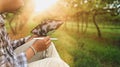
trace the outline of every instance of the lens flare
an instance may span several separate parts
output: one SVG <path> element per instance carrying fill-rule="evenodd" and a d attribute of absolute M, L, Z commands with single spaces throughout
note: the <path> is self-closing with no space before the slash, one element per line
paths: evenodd
<path fill-rule="evenodd" d="M 41 12 L 47 9 L 56 3 L 58 0 L 35 0 L 35 12 L 38 12 L 36 13 Z"/>

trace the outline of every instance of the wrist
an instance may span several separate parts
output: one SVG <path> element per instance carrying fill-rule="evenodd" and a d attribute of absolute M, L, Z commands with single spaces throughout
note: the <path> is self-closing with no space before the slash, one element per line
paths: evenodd
<path fill-rule="evenodd" d="M 30 48 L 29 47 L 26 51 L 26 54 L 27 60 L 31 59 L 34 55 L 34 53 L 32 49 Z"/>
<path fill-rule="evenodd" d="M 37 51 L 33 46 L 30 46 L 30 47 L 32 50 L 34 54 L 35 55 L 36 55 Z"/>

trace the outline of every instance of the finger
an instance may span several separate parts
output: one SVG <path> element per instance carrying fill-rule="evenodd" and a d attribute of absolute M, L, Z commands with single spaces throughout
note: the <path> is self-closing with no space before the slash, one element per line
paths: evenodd
<path fill-rule="evenodd" d="M 49 40 L 44 44 L 48 45 L 51 41 L 52 40 Z"/>
<path fill-rule="evenodd" d="M 50 37 L 48 35 L 46 38 L 45 36 L 45 41 L 51 40 L 50 39 Z"/>
<path fill-rule="evenodd" d="M 34 35 L 32 36 L 37 37 L 39 36 L 34 34 Z"/>
<path fill-rule="evenodd" d="M 51 43 L 51 40 L 50 40 L 46 42 L 46 46 L 49 47 Z"/>
<path fill-rule="evenodd" d="M 46 47 L 48 48 L 51 44 L 50 42 Z"/>
<path fill-rule="evenodd" d="M 51 45 L 51 42 L 47 43 L 49 44 L 48 47 Z"/>
<path fill-rule="evenodd" d="M 50 36 L 45 36 L 48 38 L 50 38 Z"/>

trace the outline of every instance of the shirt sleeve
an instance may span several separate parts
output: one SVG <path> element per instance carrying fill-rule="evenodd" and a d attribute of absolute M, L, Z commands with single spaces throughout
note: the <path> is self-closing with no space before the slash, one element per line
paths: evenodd
<path fill-rule="evenodd" d="M 19 67 L 27 67 L 27 58 L 25 53 L 24 52 L 17 55 L 18 64 L 21 66 Z"/>
<path fill-rule="evenodd" d="M 15 40 L 11 41 L 11 44 L 14 50 L 18 47 L 24 44 L 25 42 L 26 44 L 26 42 L 30 37 L 31 36 L 27 36 L 27 37 L 19 39 L 20 40 Z"/>

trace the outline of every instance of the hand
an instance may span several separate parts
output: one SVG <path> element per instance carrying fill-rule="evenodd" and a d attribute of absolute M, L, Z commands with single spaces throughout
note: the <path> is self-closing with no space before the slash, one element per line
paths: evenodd
<path fill-rule="evenodd" d="M 29 38 L 28 38 L 26 42 L 27 42 L 33 39 L 34 38 L 40 37 L 36 35 L 33 35 Z"/>
<path fill-rule="evenodd" d="M 39 40 L 39 39 L 34 42 L 33 45 L 32 45 L 37 52 L 43 51 L 47 49 L 50 45 L 51 41 L 49 36 L 45 37 L 43 40 Z"/>
<path fill-rule="evenodd" d="M 50 45 L 51 42 L 50 37 L 46 36 L 48 37 L 46 37 L 42 40 L 39 40 L 39 39 L 34 42 L 32 46 L 33 46 L 34 49 L 38 52 L 46 50 Z M 34 51 L 30 48 L 28 48 L 25 53 L 26 53 L 27 60 L 31 59 L 34 55 Z M 37 36 L 33 36 L 33 38 L 35 37 Z M 32 37 L 31 36 L 31 38 L 32 38 Z"/>

